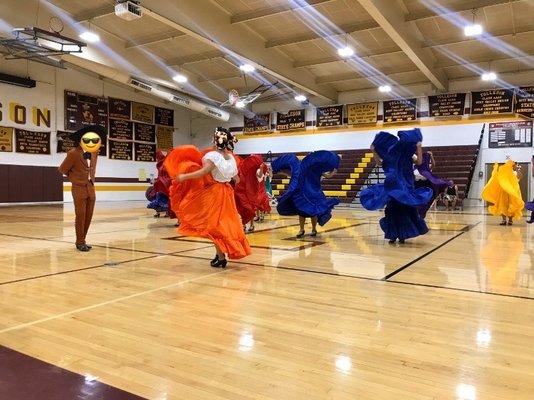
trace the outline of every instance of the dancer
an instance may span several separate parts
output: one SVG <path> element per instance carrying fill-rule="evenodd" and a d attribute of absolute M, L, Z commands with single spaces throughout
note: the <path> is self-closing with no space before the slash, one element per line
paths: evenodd
<path fill-rule="evenodd" d="M 443 201 L 446 208 L 446 211 L 453 211 L 456 209 L 456 205 L 458 201 L 459 191 L 458 187 L 451 179 L 452 186 L 448 187 L 445 191 L 443 198 Z"/>
<path fill-rule="evenodd" d="M 520 218 L 525 204 L 522 198 L 519 182 L 522 175 L 520 168 L 514 161 L 508 159 L 503 165 L 499 166 L 499 164 L 495 162 L 491 177 L 485 186 L 481 194 L 482 199 L 493 204 L 488 207 L 490 214 L 497 216 L 499 214 L 502 218 L 501 226 L 512 225 L 514 218 Z"/>
<path fill-rule="evenodd" d="M 90 125 L 82 128 L 74 133 L 74 139 L 78 146 L 68 151 L 67 155 L 65 159 L 58 169 L 62 175 L 66 176 L 73 186 L 71 188 L 75 211 L 76 249 L 83 252 L 88 252 L 93 247 L 86 243 L 86 237 L 92 218 L 96 198 L 94 186 L 98 153 L 102 144 L 106 139 L 106 132 L 104 128 L 98 125 Z"/>
<path fill-rule="evenodd" d="M 419 213 L 424 220 L 428 211 L 440 193 L 441 194 L 447 188 L 453 185 L 452 181 L 439 178 L 433 174 L 432 170 L 435 166 L 435 160 L 431 151 L 423 152 L 422 161 L 418 166 L 417 162 L 414 168 L 414 172 L 416 173 L 415 180 L 415 188 L 427 187 L 431 189 L 433 194 L 428 202 L 418 208 Z"/>
<path fill-rule="evenodd" d="M 427 187 L 415 188 L 412 156 L 416 153 L 416 164 L 420 165 L 422 161 L 422 135 L 419 129 L 405 131 L 398 131 L 398 138 L 388 132 L 381 132 L 376 135 L 371 147 L 377 161 L 381 164 L 386 176 L 384 184 L 376 184 L 361 191 L 360 198 L 362 205 L 369 210 L 377 210 L 385 207 L 385 215 L 380 221 L 380 225 L 390 244 L 394 244 L 398 239 L 401 244 L 406 240 L 428 233 L 428 227 L 416 208 L 428 204 L 433 194 L 432 189 Z"/>
<path fill-rule="evenodd" d="M 249 232 L 254 231 L 254 219 L 258 211 L 266 212 L 270 212 L 269 200 L 265 191 L 263 180 L 258 178 L 258 171 L 264 167 L 263 159 L 261 155 L 252 155 L 242 160 L 238 168 L 239 174 L 239 181 L 235 186 L 234 191 L 237 209 L 240 214 L 243 226 L 245 226 L 250 223 Z"/>
<path fill-rule="evenodd" d="M 180 222 L 179 232 L 183 235 L 208 238 L 215 244 L 216 256 L 210 263 L 211 267 L 225 268 L 227 264 L 226 254 L 230 259 L 243 258 L 251 253 L 249 244 L 245 236 L 236 207 L 233 190 L 230 184 L 233 178 L 237 180 L 238 171 L 235 159 L 228 149 L 234 147 L 228 143 L 233 137 L 225 128 L 217 128 L 214 135 L 214 148 L 203 155 L 196 147 L 190 145 L 177 147 L 167 156 L 164 165 L 170 175 L 176 177 L 176 185 L 171 186 L 171 207 L 177 215 Z"/>
<path fill-rule="evenodd" d="M 278 200 L 277 210 L 280 215 L 298 215 L 300 228 L 297 238 L 303 237 L 305 233 L 304 227 L 306 218 L 310 218 L 312 225 L 311 237 L 317 236 L 316 224 L 323 226 L 330 220 L 333 207 L 340 202 L 336 199 L 327 198 L 324 194 L 321 187 L 321 181 L 323 177 L 331 177 L 336 172 L 340 162 L 340 156 L 330 151 L 321 150 L 310 153 L 300 162 L 294 154 L 285 154 L 275 160 L 272 164 L 272 169 L 274 173 L 282 172 L 291 177 L 287 190 Z"/>
<path fill-rule="evenodd" d="M 162 151 L 157 149 L 156 156 L 156 166 L 158 173 L 158 175 L 152 186 L 148 189 L 146 197 L 150 202 L 147 207 L 156 211 L 155 218 L 159 218 L 161 212 L 165 212 L 165 216 L 171 218 L 176 218 L 175 214 L 170 210 L 169 203 L 169 190 L 172 183 L 172 179 L 164 168 L 164 162 L 167 155 Z"/>

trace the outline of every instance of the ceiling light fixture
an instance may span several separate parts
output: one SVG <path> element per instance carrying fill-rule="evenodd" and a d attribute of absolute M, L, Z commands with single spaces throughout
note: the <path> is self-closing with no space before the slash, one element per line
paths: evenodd
<path fill-rule="evenodd" d="M 243 64 L 239 66 L 239 68 L 240 70 L 246 73 L 250 73 L 255 71 L 255 67 L 249 64 Z"/>
<path fill-rule="evenodd" d="M 172 79 L 177 82 L 180 83 L 185 83 L 189 80 L 188 79 L 185 75 L 180 74 L 176 74 Z"/>
<path fill-rule="evenodd" d="M 307 97 L 303 95 L 297 95 L 296 97 L 295 95 L 295 100 L 301 102 L 305 102 L 307 99 Z"/>
<path fill-rule="evenodd" d="M 486 72 L 481 75 L 481 79 L 484 81 L 494 81 L 498 78 L 497 77 L 496 73 L 492 72 Z"/>
<path fill-rule="evenodd" d="M 471 24 L 473 25 L 468 25 L 464 27 L 464 35 L 467 37 L 480 36 L 483 32 L 483 27 L 479 24 Z"/>
<path fill-rule="evenodd" d="M 353 51 L 355 50 L 348 46 L 342 48 L 338 48 L 337 53 L 338 51 L 338 55 L 345 58 L 353 56 L 355 52 Z"/>
<path fill-rule="evenodd" d="M 392 88 L 388 85 L 383 85 L 378 88 L 378 90 L 382 93 L 386 93 L 391 92 Z"/>
<path fill-rule="evenodd" d="M 100 41 L 100 39 L 99 35 L 93 32 L 89 31 L 85 31 L 79 35 L 80 39 L 81 39 L 89 43 L 95 43 Z"/>

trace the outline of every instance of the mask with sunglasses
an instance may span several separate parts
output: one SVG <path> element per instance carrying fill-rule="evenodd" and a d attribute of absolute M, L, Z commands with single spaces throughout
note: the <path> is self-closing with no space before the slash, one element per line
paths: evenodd
<path fill-rule="evenodd" d="M 98 152 L 102 144 L 102 141 L 100 137 L 97 133 L 93 132 L 86 132 L 82 137 L 80 141 L 80 145 L 82 148 L 84 152 L 94 153 Z"/>

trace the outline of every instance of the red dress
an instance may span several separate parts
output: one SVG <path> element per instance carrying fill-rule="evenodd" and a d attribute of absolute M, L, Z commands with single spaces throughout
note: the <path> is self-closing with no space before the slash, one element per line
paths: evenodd
<path fill-rule="evenodd" d="M 177 215 L 180 222 L 179 233 L 188 236 L 209 238 L 231 259 L 240 259 L 252 253 L 244 233 L 236 207 L 233 189 L 229 183 L 223 183 L 216 181 L 210 173 L 198 179 L 192 179 L 179 183 L 175 181 L 171 187 L 171 208 Z M 167 157 L 165 161 L 165 167 L 171 176 L 193 172 L 202 168 L 202 153 L 194 146 L 188 145 L 175 148 Z"/>
<path fill-rule="evenodd" d="M 267 195 L 263 181 L 258 181 L 257 172 L 264 164 L 261 155 L 251 155 L 240 162 L 238 167 L 239 173 L 239 182 L 235 187 L 235 197 L 237 208 L 242 220 L 243 225 L 249 223 L 255 216 L 257 211 L 270 212 L 270 208 L 269 199 Z"/>

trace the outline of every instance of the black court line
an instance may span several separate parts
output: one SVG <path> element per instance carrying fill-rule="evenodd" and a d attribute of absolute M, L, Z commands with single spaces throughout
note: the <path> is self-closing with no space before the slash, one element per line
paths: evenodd
<path fill-rule="evenodd" d="M 525 300 L 534 300 L 534 297 L 498 293 L 494 292 L 479 291 L 475 290 L 441 286 L 408 282 L 389 280 L 384 280 L 381 278 L 376 278 L 352 275 L 341 274 L 325 271 L 313 270 L 301 268 L 279 266 L 275 266 L 267 264 L 254 263 L 248 262 L 231 260 L 231 264 L 245 265 L 291 271 L 309 273 L 314 274 L 339 277 L 378 282 L 386 284 L 400 284 L 410 286 L 422 287 L 440 289 L 455 291 L 472 293 L 502 297 L 522 299 Z M 196 256 L 192 256 L 184 254 L 179 254 L 175 256 L 178 257 L 209 261 L 210 258 Z"/>
<path fill-rule="evenodd" d="M 444 242 L 418 257 L 404 265 L 382 278 L 385 281 L 396 275 L 407 268 L 420 261 L 441 248 L 467 232 L 479 224 L 481 223 L 479 221 L 477 224 L 471 225 L 464 227 L 462 231 L 450 238 Z"/>
<path fill-rule="evenodd" d="M 68 270 L 63 271 L 54 273 L 46 274 L 24 278 L 14 280 L 10 281 L 0 282 L 0 286 L 27 281 L 49 277 L 77 272 L 84 271 L 106 267 L 111 267 L 105 263 L 99 265 L 81 268 Z M 153 255 L 129 260 L 121 261 L 114 263 L 113 267 L 117 265 L 123 264 L 131 262 L 140 261 L 153 258 L 159 257 L 162 255 Z"/>

